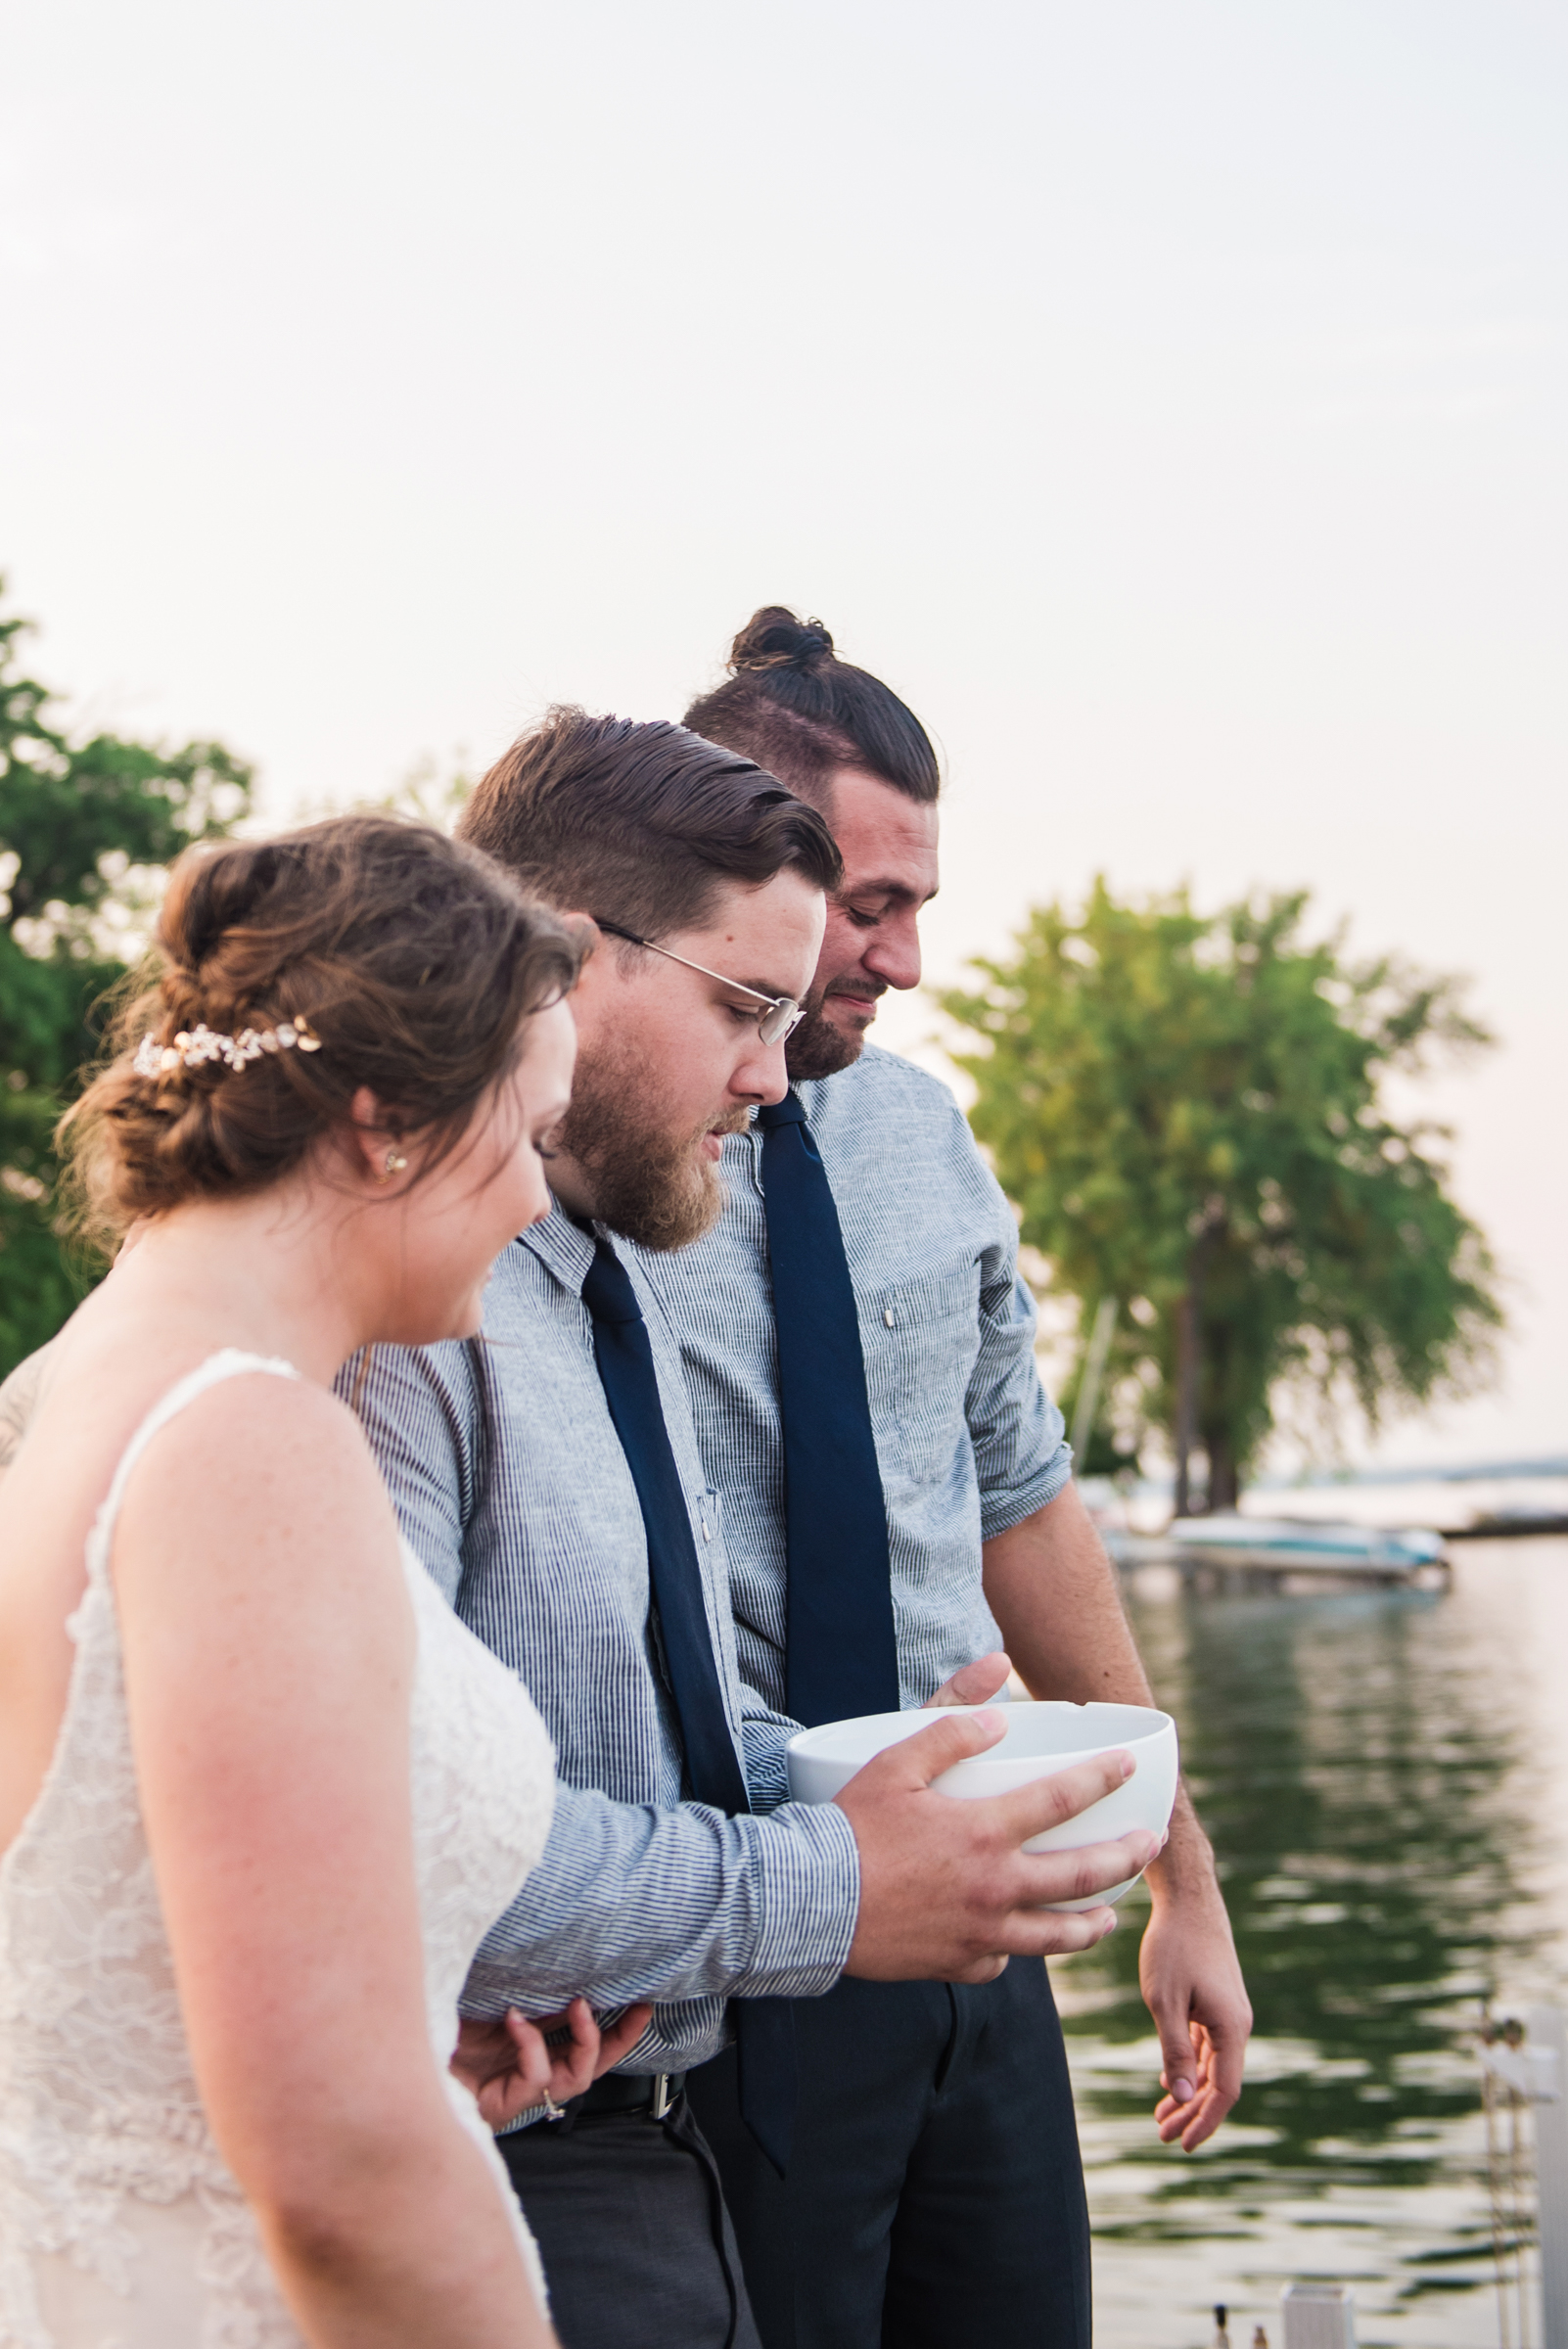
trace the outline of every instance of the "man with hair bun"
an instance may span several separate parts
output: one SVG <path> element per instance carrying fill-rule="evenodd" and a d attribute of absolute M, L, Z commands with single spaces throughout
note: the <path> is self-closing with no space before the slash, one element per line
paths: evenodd
<path fill-rule="evenodd" d="M 638 1260 L 677 1330 L 707 1474 L 724 1506 L 740 1670 L 758 1695 L 808 1723 L 924 1704 L 964 1667 L 972 1700 L 991 1695 L 1013 1664 L 1036 1698 L 1151 1702 L 1109 1564 L 1074 1487 L 1061 1415 L 1043 1395 L 1034 1361 L 1035 1306 L 1017 1273 L 1016 1222 L 945 1085 L 866 1039 L 881 994 L 920 981 L 919 912 L 937 889 L 939 761 L 920 721 L 885 684 L 838 657 L 822 624 L 768 606 L 735 639 L 728 678 L 685 713 L 695 732 L 761 762 L 828 819 L 844 862 L 804 1019 L 787 1045 L 791 1092 L 722 1144 L 728 1206 L 715 1229 L 682 1252 Z M 964 1983 L 851 1980 L 794 2011 L 801 2086 L 793 2148 L 782 2178 L 740 2123 L 733 2052 L 694 2075 L 691 2098 L 718 2160 L 765 2349 L 945 2349 L 979 2340 L 1085 2349 L 1090 2314 L 1087 2216 L 1062 2038 L 1044 1966 L 1020 1958 L 993 1979 Z M 1155 1866 L 1140 1979 L 1162 2042 L 1159 2137 L 1192 2150 L 1236 2099 L 1251 2018 L 1208 1845 L 1183 1794 Z"/>

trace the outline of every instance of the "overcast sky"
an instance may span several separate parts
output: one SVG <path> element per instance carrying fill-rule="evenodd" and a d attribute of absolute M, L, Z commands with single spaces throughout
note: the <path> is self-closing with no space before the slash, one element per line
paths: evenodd
<path fill-rule="evenodd" d="M 1433 1096 L 1457 1128 L 1456 1182 L 1509 1272 L 1515 1326 L 1499 1393 L 1385 1438 L 1394 1459 L 1568 1450 L 1568 1308 L 1561 990 L 1564 882 L 1568 14 L 1512 0 L 7 0 L 0 89 L 0 556 L 16 603 L 45 622 L 35 665 L 126 729 L 217 732 L 260 762 L 269 811 L 386 790 L 424 753 L 484 763 L 550 699 L 676 715 L 757 602 L 793 601 L 905 695 L 940 738 L 950 773 L 945 892 L 927 926 L 933 977 L 1001 945 L 1032 900 L 1080 894 L 1098 869 L 1124 892 L 1190 884 L 1206 907 L 1251 887 L 1311 887 L 1324 928 L 1348 920 L 1354 946 L 1466 971 L 1503 1048 Z M 883 1016 L 885 1040 L 919 1048 L 934 1014 L 912 1002 Z"/>

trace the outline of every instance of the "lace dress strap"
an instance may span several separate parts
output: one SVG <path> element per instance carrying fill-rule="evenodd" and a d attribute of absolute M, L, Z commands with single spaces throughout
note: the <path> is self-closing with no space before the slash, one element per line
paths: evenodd
<path fill-rule="evenodd" d="M 148 1413 L 127 1444 L 96 1520 L 86 1548 L 90 1582 L 107 1582 L 111 1538 L 130 1475 L 152 1438 L 202 1393 L 230 1377 L 256 1372 L 298 1380 L 300 1373 L 286 1360 L 227 1347 L 211 1356 L 168 1390 Z"/>

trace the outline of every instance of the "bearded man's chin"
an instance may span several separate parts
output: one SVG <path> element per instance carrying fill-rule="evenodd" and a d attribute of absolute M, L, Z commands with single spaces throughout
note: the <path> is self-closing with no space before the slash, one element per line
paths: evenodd
<path fill-rule="evenodd" d="M 718 1170 L 701 1150 L 702 1134 L 671 1134 L 660 1124 L 657 1094 L 650 1089 L 646 1071 L 629 1058 L 592 1070 L 576 1091 L 560 1129 L 560 1148 L 581 1168 L 593 1195 L 593 1217 L 611 1230 L 654 1251 L 665 1252 L 687 1245 L 711 1229 L 723 1210 L 725 1195 Z"/>
<path fill-rule="evenodd" d="M 668 1253 L 688 1246 L 711 1230 L 722 1213 L 727 1194 L 717 1167 L 692 1155 L 681 1165 L 651 1166 L 623 1158 L 594 1170 L 597 1218 L 613 1231 L 653 1252 Z"/>
<path fill-rule="evenodd" d="M 808 1013 L 786 1043 L 786 1068 L 792 1082 L 827 1078 L 852 1065 L 858 1058 L 866 1039 L 864 1032 L 847 1033 L 825 1017 L 821 1009 Z"/>
<path fill-rule="evenodd" d="M 661 1199 L 650 1196 L 644 1202 L 644 1229 L 628 1234 L 651 1252 L 669 1253 L 690 1245 L 711 1231 L 722 1214 L 728 1196 L 717 1169 L 705 1161 L 698 1164 L 696 1184 L 683 1192 L 671 1185 Z"/>

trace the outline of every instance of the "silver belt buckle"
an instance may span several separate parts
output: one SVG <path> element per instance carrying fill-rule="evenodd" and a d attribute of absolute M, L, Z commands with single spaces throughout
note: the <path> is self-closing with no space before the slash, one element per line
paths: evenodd
<path fill-rule="evenodd" d="M 649 2109 L 651 2119 L 661 2122 L 672 2108 L 675 2098 L 670 2090 L 671 2074 L 660 2073 L 653 2076 L 652 2096 Z"/>

